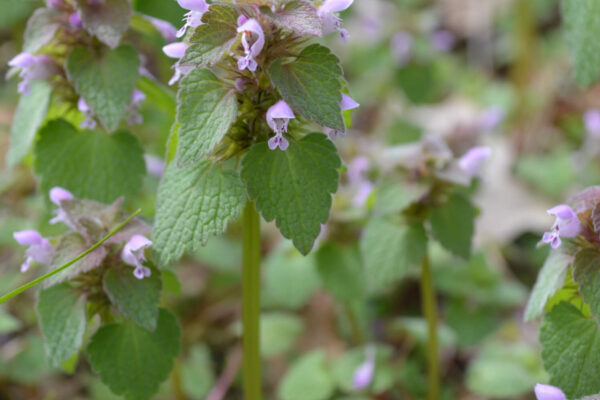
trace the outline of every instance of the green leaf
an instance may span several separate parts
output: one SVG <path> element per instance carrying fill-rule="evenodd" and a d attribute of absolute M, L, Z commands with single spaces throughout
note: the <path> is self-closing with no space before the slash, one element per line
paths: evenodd
<path fill-rule="evenodd" d="M 256 202 L 256 206 L 266 221 L 275 221 L 284 237 L 292 239 L 295 246 L 304 255 L 308 254 L 321 230 L 321 224 L 327 222 L 331 205 L 331 194 L 337 190 L 338 182 L 338 171 L 341 163 L 335 147 L 325 135 L 313 133 L 298 141 L 291 139 L 289 148 L 285 151 L 270 150 L 265 142 L 254 145 L 243 160 L 242 179 L 246 184 L 249 197 Z"/>
<path fill-rule="evenodd" d="M 388 181 L 379 186 L 376 191 L 376 198 L 374 208 L 374 213 L 379 216 L 382 216 L 401 212 L 424 196 L 425 196 L 429 189 L 426 185 L 422 185 L 409 183 L 403 183 L 401 184 L 397 181 Z"/>
<path fill-rule="evenodd" d="M 584 249 L 576 254 L 574 262 L 573 279 L 578 283 L 580 292 L 584 300 L 590 307 L 591 314 L 599 319 L 600 315 L 600 254 L 596 251 L 592 249 Z"/>
<path fill-rule="evenodd" d="M 531 294 L 525 312 L 525 321 L 530 321 L 540 316 L 543 312 L 547 302 L 563 285 L 566 273 L 569 266 L 573 260 L 572 256 L 563 253 L 559 250 L 553 250 L 550 253 L 538 275 L 538 277 Z"/>
<path fill-rule="evenodd" d="M 191 398 L 198 399 L 205 399 L 213 387 L 215 382 L 214 369 L 211 359 L 209 348 L 206 345 L 198 344 L 191 348 L 189 357 L 182 363 L 181 370 L 181 375 L 182 385 L 187 395 Z"/>
<path fill-rule="evenodd" d="M 459 194 L 452 194 L 445 203 L 438 207 L 434 208 L 431 212 L 429 220 L 431 224 L 433 237 L 440 242 L 444 248 L 464 259 L 469 259 L 471 252 L 471 242 L 474 230 L 474 225 L 475 211 L 472 205 L 466 198 Z"/>
<path fill-rule="evenodd" d="M 210 8 L 202 17 L 203 24 L 196 28 L 191 37 L 190 44 L 182 60 L 182 65 L 187 65 L 191 64 L 200 67 L 209 66 L 214 64 L 222 59 L 224 55 L 228 54 L 238 37 L 237 26 L 237 20 L 239 13 L 236 9 L 230 5 L 220 4 L 213 4 Z"/>
<path fill-rule="evenodd" d="M 143 151 L 137 138 L 124 130 L 111 135 L 96 131 L 79 132 L 70 124 L 62 120 L 56 120 L 48 123 L 40 132 L 40 138 L 35 147 L 35 171 L 41 178 L 42 192 L 47 193 L 53 186 L 60 186 L 72 192 L 75 197 L 96 200 L 107 204 L 120 196 L 134 195 L 140 188 L 145 171 Z"/>
<path fill-rule="evenodd" d="M 341 85 L 340 81 L 342 74 L 338 58 L 325 47 L 318 44 L 314 44 L 305 48 L 295 60 L 284 64 L 284 59 L 276 59 L 270 66 L 268 72 L 273 84 L 279 91 L 286 102 L 303 116 L 314 121 L 323 126 L 333 128 L 343 132 L 345 129 L 339 104 L 341 100 Z"/>
<path fill-rule="evenodd" d="M 333 394 L 335 387 L 331 373 L 327 365 L 324 352 L 320 351 L 313 351 L 296 360 L 287 372 L 280 384 L 278 388 L 278 393 L 281 400 L 326 400 Z"/>
<path fill-rule="evenodd" d="M 399 224 L 389 219 L 378 218 L 370 221 L 360 241 L 360 249 L 364 264 L 368 287 L 371 293 L 387 288 L 407 275 L 411 267 L 420 263 L 427 249 L 427 237 L 422 224 Z"/>
<path fill-rule="evenodd" d="M 85 299 L 80 293 L 72 289 L 66 282 L 41 291 L 39 295 L 37 308 L 41 329 L 45 338 L 47 355 L 54 365 L 59 365 L 77 353 L 82 343 L 86 327 L 85 306 Z"/>
<path fill-rule="evenodd" d="M 21 321 L 4 310 L 4 309 L 0 308 L 0 334 L 4 334 L 13 332 L 21 328 L 22 324 Z"/>
<path fill-rule="evenodd" d="M 159 254 L 162 263 L 168 264 L 176 260 L 187 250 L 195 250 L 206 243 L 210 236 L 222 233 L 226 228 L 228 222 L 236 219 L 245 203 L 246 197 L 243 186 L 236 172 L 232 171 L 223 171 L 217 166 L 211 166 L 207 161 L 198 165 L 190 165 L 179 169 L 175 163 L 170 163 L 158 189 L 157 205 L 154 229 L 153 228 L 154 247 Z"/>
<path fill-rule="evenodd" d="M 177 152 L 177 162 L 183 165 L 201 160 L 205 155 L 213 150 L 215 145 L 219 143 L 237 118 L 237 101 L 235 92 L 228 88 L 210 71 L 205 69 L 194 69 L 182 82 L 177 97 L 178 104 L 177 113 L 177 120 L 180 124 L 179 131 L 179 144 Z"/>
<path fill-rule="evenodd" d="M 96 5 L 90 5 L 88 0 L 75 0 L 79 10 L 84 28 L 91 34 L 97 37 L 98 39 L 112 48 L 117 47 L 123 34 L 128 30 L 130 21 L 133 11 L 129 0 L 102 0 Z"/>
<path fill-rule="evenodd" d="M 44 82 L 31 82 L 31 93 L 20 97 L 11 128 L 10 148 L 7 157 L 7 162 L 8 166 L 14 166 L 19 162 L 28 154 L 33 143 L 38 129 L 42 124 L 47 114 L 51 96 L 52 88 Z"/>
<path fill-rule="evenodd" d="M 160 299 L 161 283 L 160 274 L 154 269 L 151 276 L 143 279 L 137 279 L 133 274 L 133 268 L 127 267 L 123 268 L 112 268 L 104 275 L 103 282 L 103 286 L 105 291 L 112 303 L 118 307 L 122 313 L 129 317 L 140 326 L 152 331 L 156 328 L 156 324 L 159 312 L 158 304 Z"/>
<path fill-rule="evenodd" d="M 292 314 L 277 312 L 261 313 L 260 323 L 261 327 L 260 334 L 260 343 L 261 355 L 265 358 L 283 355 L 291 349 L 303 330 L 303 323 L 301 319 Z"/>
<path fill-rule="evenodd" d="M 362 299 L 365 294 L 365 274 L 360 261 L 360 257 L 355 248 L 345 248 L 333 243 L 327 243 L 319 248 L 315 256 L 318 271 L 325 288 L 333 294 L 340 302 L 344 303 Z"/>
<path fill-rule="evenodd" d="M 138 71 L 140 62 L 139 55 L 133 47 L 127 45 L 119 47 L 113 50 L 102 49 L 97 52 L 83 47 L 75 47 L 68 56 L 66 66 L 69 79 L 74 82 L 76 89 L 93 111 L 107 130 L 113 131 L 124 116 L 131 101 L 132 95 L 139 72 Z"/>
<path fill-rule="evenodd" d="M 48 8 L 38 8 L 32 15 L 28 21 L 24 35 L 23 51 L 32 54 L 36 53 L 41 48 L 50 42 L 56 33 L 60 26 L 60 14 L 55 10 Z"/>
<path fill-rule="evenodd" d="M 600 393 L 600 381 L 597 374 L 600 369 L 600 329 L 596 319 L 584 317 L 576 307 L 566 302 L 562 302 L 553 308 L 545 317 L 540 334 L 540 341 L 543 347 L 542 356 L 545 368 L 551 376 L 551 384 L 561 388 L 568 398 L 580 398 L 584 396 Z"/>
<path fill-rule="evenodd" d="M 267 14 L 278 27 L 287 30 L 297 33 L 299 35 L 303 35 L 322 36 L 322 24 L 321 20 L 317 14 L 317 8 L 311 3 L 304 0 L 292 0 L 287 2 L 274 14 L 269 12 Z"/>
<path fill-rule="evenodd" d="M 164 309 L 160 309 L 159 315 L 155 331 L 151 332 L 139 326 L 131 321 L 118 324 L 108 324 L 103 326 L 95 333 L 87 350 L 90 363 L 95 372 L 100 374 L 101 379 L 115 394 L 122 395 L 128 400 L 148 400 L 156 393 L 160 385 L 168 376 L 173 366 L 173 360 L 180 351 L 180 343 L 181 329 L 174 315 Z"/>
<path fill-rule="evenodd" d="M 597 40 L 600 35 L 600 3 L 596 0 L 562 0 L 562 14 L 568 42 L 572 55 L 573 63 L 575 70 L 575 77 L 578 83 L 583 86 L 587 86 L 597 81 L 600 75 L 600 41 Z"/>

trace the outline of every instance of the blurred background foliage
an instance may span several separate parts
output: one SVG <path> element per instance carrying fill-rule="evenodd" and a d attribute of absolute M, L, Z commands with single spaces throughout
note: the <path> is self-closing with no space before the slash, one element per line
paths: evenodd
<path fill-rule="evenodd" d="M 404 148 L 428 135 L 468 134 L 474 130 L 494 151 L 474 198 L 479 211 L 475 242 L 477 253 L 466 263 L 435 246 L 431 248 L 442 323 L 439 333 L 443 370 L 443 399 L 531 398 L 534 383 L 548 380 L 540 359 L 536 324 L 523 324 L 523 307 L 548 249 L 535 247 L 550 222 L 544 211 L 584 187 L 599 182 L 600 166 L 597 160 L 600 139 L 587 132 L 581 117 L 586 110 L 600 106 L 599 86 L 581 90 L 574 82 L 557 0 L 357 0 L 343 17 L 352 39 L 345 45 L 336 37 L 328 40 L 340 57 L 354 98 L 361 103 L 347 136 L 335 142 L 348 166 L 359 156 L 369 159 L 367 179 L 376 189 L 357 205 L 355 188 L 345 180 L 335 199 L 331 220 L 316 252 L 304 258 L 269 225 L 264 225 L 262 344 L 267 398 L 286 400 L 421 399 L 426 392 L 425 361 L 426 324 L 421 317 L 417 272 L 383 290 L 369 291 L 357 242 L 375 206 L 394 208 L 395 196 L 386 197 L 382 177 L 389 150 Z M 156 399 L 205 399 L 218 380 L 235 377 L 240 365 L 240 228 L 233 223 L 226 236 L 211 239 L 203 250 L 189 255 L 163 278 L 167 293 L 162 302 L 177 313 L 183 328 L 183 350 L 172 375 Z M 0 399 L 115 399 L 84 362 L 76 360 L 62 371 L 48 367 L 34 309 L 36 292 L 30 291 L 0 308 Z M 19 274 L 22 251 L 13 241 L 12 231 L 37 227 L 44 235 L 53 235 L 45 193 L 39 193 L 29 158 L 17 168 L 4 168 L 12 116 L 18 100 L 15 80 L 2 80 L 0 93 L 0 294 L 38 274 L 37 270 Z M 0 0 L 0 74 L 5 76 L 7 61 L 20 52 L 26 19 L 43 2 L 31 0 Z M 163 158 L 174 114 L 172 98 L 150 98 L 142 109 L 145 123 L 132 129 L 149 153 Z M 166 83 L 172 61 L 161 53 L 162 38 L 141 33 L 135 38 L 150 71 Z M 370 389 L 354 393 L 351 383 L 353 371 L 365 358 L 365 345 L 376 343 L 376 377 Z M 181 25 L 182 11 L 174 0 L 133 0 L 136 10 Z M 158 179 L 149 175 L 140 194 L 127 200 L 130 208 L 142 207 L 145 218 L 151 218 Z M 480 123 L 490 109 L 502 116 L 482 130 Z M 239 385 L 232 384 L 225 399 L 240 399 Z"/>

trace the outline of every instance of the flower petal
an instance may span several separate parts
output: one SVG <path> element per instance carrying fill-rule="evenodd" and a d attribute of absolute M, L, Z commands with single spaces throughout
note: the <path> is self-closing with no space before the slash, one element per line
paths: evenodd
<path fill-rule="evenodd" d="M 193 11 L 205 12 L 208 11 L 209 6 L 206 2 L 205 0 L 177 0 L 178 3 L 182 8 Z"/>
<path fill-rule="evenodd" d="M 40 233 L 34 230 L 25 230 L 23 231 L 14 232 L 13 235 L 14 239 L 22 246 L 29 246 L 39 244 L 42 242 L 43 238 Z"/>
<path fill-rule="evenodd" d="M 534 390 L 538 400 L 567 400 L 565 394 L 559 388 L 549 385 L 541 384 L 537 383 Z"/>
<path fill-rule="evenodd" d="M 69 191 L 63 188 L 59 187 L 55 187 L 50 190 L 49 195 L 51 201 L 58 206 L 60 206 L 61 201 L 74 199 L 74 197 Z"/>
<path fill-rule="evenodd" d="M 561 204 L 559 205 L 554 207 L 548 210 L 547 211 L 548 214 L 555 216 L 559 219 L 562 220 L 569 220 L 576 217 L 576 216 L 575 212 L 571 209 L 571 207 L 565 204 Z"/>
<path fill-rule="evenodd" d="M 188 47 L 187 43 L 181 42 L 176 42 L 167 45 L 162 48 L 162 51 L 169 57 L 179 59 L 183 57 Z"/>
<path fill-rule="evenodd" d="M 343 93 L 342 94 L 342 99 L 340 103 L 340 106 L 341 110 L 349 110 L 358 108 L 361 105 L 358 103 L 353 99 L 349 96 Z"/>

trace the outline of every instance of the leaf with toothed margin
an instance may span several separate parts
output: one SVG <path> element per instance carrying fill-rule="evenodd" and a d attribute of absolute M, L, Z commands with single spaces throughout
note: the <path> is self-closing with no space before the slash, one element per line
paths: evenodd
<path fill-rule="evenodd" d="M 266 15 L 280 28 L 294 32 L 300 35 L 322 36 L 322 24 L 321 20 L 317 14 L 317 9 L 311 2 L 304 0 L 291 0 L 282 5 L 275 13 L 268 6 L 260 8 L 262 13 Z"/>
<path fill-rule="evenodd" d="M 176 260 L 187 250 L 195 250 L 206 243 L 210 236 L 222 233 L 226 228 L 228 222 L 236 219 L 245 203 L 246 197 L 243 186 L 236 171 L 224 171 L 208 162 L 204 162 L 197 165 L 190 165 L 180 168 L 174 163 L 169 164 L 158 190 L 155 224 L 153 230 L 153 247 L 158 253 L 162 264 L 168 264 Z"/>
<path fill-rule="evenodd" d="M 573 263 L 573 278 L 579 286 L 579 290 L 584 300 L 590 307 L 591 314 L 597 318 L 600 318 L 600 253 L 593 249 L 585 249 L 578 252 Z"/>
<path fill-rule="evenodd" d="M 76 0 L 76 4 L 81 16 L 83 27 L 91 34 L 95 36 L 101 41 L 112 48 L 117 47 L 123 35 L 129 28 L 130 21 L 133 11 L 129 0 L 103 0 L 96 2 L 98 4 L 90 4 L 90 0 Z"/>
<path fill-rule="evenodd" d="M 297 141 L 291 139 L 289 147 L 286 151 L 270 150 L 266 142 L 258 143 L 252 147 L 242 162 L 242 179 L 246 185 L 249 197 L 256 202 L 256 206 L 266 221 L 275 220 L 283 236 L 291 239 L 298 250 L 305 255 L 310 251 L 321 230 L 321 225 L 327 222 L 332 201 L 331 195 L 336 192 L 338 185 L 338 169 L 341 164 L 336 148 L 324 134 L 312 133 Z"/>

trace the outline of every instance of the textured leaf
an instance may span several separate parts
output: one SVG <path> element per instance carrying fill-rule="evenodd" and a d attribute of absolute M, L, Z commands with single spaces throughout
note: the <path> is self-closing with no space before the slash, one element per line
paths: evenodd
<path fill-rule="evenodd" d="M 222 170 L 205 162 L 198 165 L 193 165 L 179 168 L 173 163 L 169 164 L 158 191 L 156 214 L 153 232 L 154 246 L 160 256 L 162 263 L 167 264 L 178 259 L 185 250 L 194 250 L 205 244 L 211 235 L 220 234 L 225 230 L 228 222 L 236 219 L 245 203 L 246 198 L 242 184 L 236 172 Z"/>
<path fill-rule="evenodd" d="M 298 141 L 292 140 L 287 151 L 270 150 L 265 142 L 254 145 L 243 160 L 242 179 L 246 184 L 249 197 L 256 202 L 256 206 L 266 221 L 275 220 L 283 236 L 291 239 L 298 250 L 305 255 L 310 251 L 316 238 L 321 230 L 321 224 L 327 222 L 331 205 L 331 194 L 337 190 L 338 182 L 338 171 L 341 163 L 335 147 L 325 135 L 313 133 Z"/>
<path fill-rule="evenodd" d="M 21 96 L 17 107 L 11 129 L 10 148 L 7 157 L 7 164 L 12 167 L 19 162 L 28 154 L 38 129 L 42 124 L 48 111 L 52 90 L 50 86 L 44 82 L 32 82 L 30 94 Z"/>
<path fill-rule="evenodd" d="M 337 57 L 330 52 L 327 48 L 318 44 L 314 44 L 305 48 L 295 60 L 285 64 L 283 59 L 277 59 L 270 66 L 268 72 L 272 82 L 279 91 L 286 102 L 295 110 L 307 118 L 313 120 L 321 125 L 339 130 L 344 132 L 344 125 L 339 104 L 341 100 L 341 85 L 340 81 L 342 73 Z"/>
<path fill-rule="evenodd" d="M 42 47 L 50 42 L 56 33 L 60 26 L 59 20 L 60 16 L 58 12 L 52 9 L 46 8 L 38 8 L 32 15 L 28 21 L 24 35 L 23 51 L 29 53 L 34 54 Z"/>
<path fill-rule="evenodd" d="M 122 395 L 128 400 L 149 400 L 158 389 L 160 384 L 167 378 L 173 366 L 173 360 L 180 350 L 181 330 L 175 316 L 165 309 L 161 309 L 159 315 L 155 331 L 151 332 L 130 321 L 125 323 L 104 325 L 95 333 L 87 350 L 90 363 L 93 369 L 100 374 L 101 379 L 115 394 Z"/>
<path fill-rule="evenodd" d="M 585 249 L 576 254 L 574 262 L 573 279 L 578 283 L 580 292 L 584 300 L 590 307 L 591 314 L 597 318 L 600 318 L 600 255 L 597 251 L 590 249 Z"/>
<path fill-rule="evenodd" d="M 596 0 L 562 0 L 562 14 L 568 42 L 572 55 L 573 63 L 575 71 L 575 77 L 578 83 L 583 86 L 587 86 L 597 81 L 600 76 L 600 42 L 598 38 L 600 35 L 600 3 Z"/>
<path fill-rule="evenodd" d="M 558 250 L 553 250 L 550 253 L 538 275 L 538 277 L 531 294 L 525 312 L 525 320 L 530 321 L 540 316 L 543 312 L 547 302 L 564 284 L 566 271 L 574 259 L 570 256 L 565 254 Z"/>
<path fill-rule="evenodd" d="M 204 24 L 199 26 L 194 32 L 191 38 L 191 42 L 181 62 L 185 65 L 210 66 L 221 60 L 224 55 L 228 54 L 238 37 L 237 28 L 237 20 L 239 13 L 235 8 L 230 5 L 220 4 L 211 5 L 208 12 L 203 15 L 202 20 Z"/>
<path fill-rule="evenodd" d="M 330 398 L 334 391 L 335 385 L 329 369 L 327 365 L 324 352 L 320 351 L 313 351 L 296 360 L 287 372 L 280 384 L 278 389 L 279 397 L 283 400 L 325 400 Z"/>
<path fill-rule="evenodd" d="M 596 319 L 584 317 L 576 307 L 566 302 L 562 302 L 553 308 L 545 317 L 540 334 L 540 340 L 543 348 L 542 353 L 545 368 L 551 376 L 551 384 L 561 388 L 568 398 L 580 398 L 584 396 L 596 394 L 600 392 L 600 345 L 600 329 Z"/>
<path fill-rule="evenodd" d="M 324 286 L 329 291 L 341 302 L 349 302 L 362 299 L 365 293 L 365 275 L 361 264 L 359 255 L 354 248 L 344 248 L 331 242 L 320 247 L 315 255 L 317 268 Z"/>
<path fill-rule="evenodd" d="M 178 102 L 177 119 L 180 125 L 179 130 L 179 145 L 177 151 L 177 160 L 180 165 L 201 160 L 203 156 L 212 151 L 215 146 L 223 137 L 237 118 L 237 99 L 234 91 L 223 86 L 222 82 L 210 71 L 205 69 L 195 69 L 182 82 L 177 97 Z"/>
<path fill-rule="evenodd" d="M 471 252 L 471 242 L 474 230 L 474 224 L 475 212 L 473 207 L 469 201 L 461 195 L 457 194 L 452 194 L 444 204 L 431 210 L 430 219 L 433 237 L 437 240 L 448 250 L 464 259 L 469 259 Z"/>
<path fill-rule="evenodd" d="M 300 35 L 305 35 L 322 36 L 322 24 L 321 20 L 318 16 L 316 7 L 310 2 L 303 0 L 293 0 L 286 3 L 275 13 L 268 13 L 274 23 L 280 28 L 292 31 Z"/>
<path fill-rule="evenodd" d="M 77 91 L 91 108 L 107 130 L 113 131 L 124 116 L 131 101 L 132 95 L 139 72 L 138 71 L 140 60 L 137 52 L 132 46 L 121 46 L 113 50 L 103 49 L 97 53 L 90 49 L 82 47 L 75 47 L 68 56 L 66 67 L 69 79 L 73 81 Z"/>
<path fill-rule="evenodd" d="M 77 353 L 82 343 L 86 327 L 85 300 L 81 295 L 70 287 L 66 282 L 41 291 L 38 300 L 37 308 L 41 329 L 44 335 L 48 357 L 54 365 L 59 365 Z"/>
<path fill-rule="evenodd" d="M 70 124 L 62 120 L 56 120 L 48 123 L 40 132 L 40 138 L 35 147 L 35 171 L 41 178 L 42 191 L 46 193 L 54 186 L 60 186 L 72 192 L 75 197 L 95 200 L 106 203 L 114 201 L 118 196 L 135 194 L 140 189 L 145 170 L 145 165 L 142 149 L 137 138 L 129 133 L 121 131 L 111 135 L 96 131 L 79 132 Z"/>
<path fill-rule="evenodd" d="M 112 48 L 117 47 L 123 34 L 128 30 L 130 21 L 133 11 L 129 0 L 102 0 L 96 5 L 89 4 L 89 0 L 75 0 L 81 13 L 81 17 L 84 27 L 87 31 Z"/>
<path fill-rule="evenodd" d="M 397 223 L 389 219 L 372 219 L 364 231 L 360 241 L 360 248 L 364 264 L 368 287 L 371 292 L 377 292 L 390 286 L 404 277 L 409 272 L 411 267 L 420 263 L 426 251 L 427 245 L 427 237 L 421 224 L 406 225 Z"/>
<path fill-rule="evenodd" d="M 124 268 L 112 268 L 104 275 L 103 282 L 103 286 L 112 303 L 116 305 L 122 313 L 129 317 L 140 326 L 152 331 L 156 328 L 156 322 L 158 317 L 159 311 L 158 307 L 160 298 L 161 284 L 160 274 L 156 271 L 152 271 L 152 276 L 139 280 L 133 274 L 133 268 L 126 267 Z"/>

